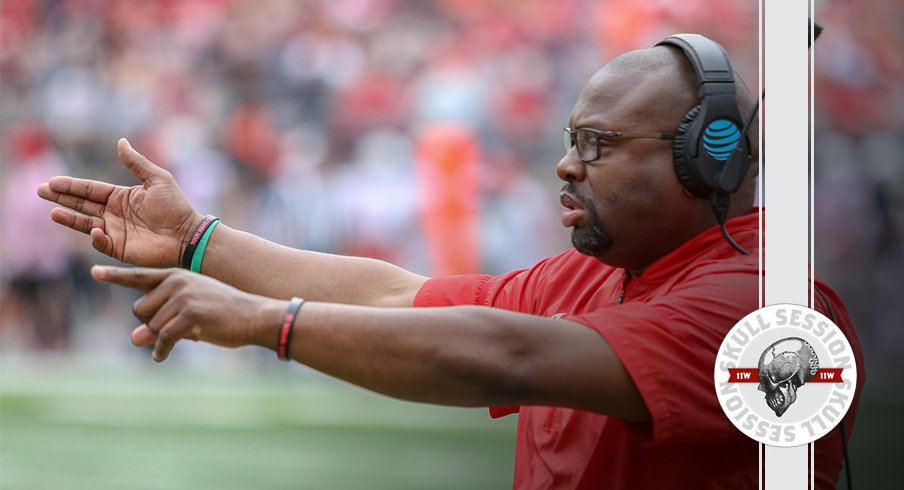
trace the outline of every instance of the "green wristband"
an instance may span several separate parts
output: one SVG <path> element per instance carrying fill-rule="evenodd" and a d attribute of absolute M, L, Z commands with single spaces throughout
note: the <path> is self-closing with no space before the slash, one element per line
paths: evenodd
<path fill-rule="evenodd" d="M 200 273 L 204 253 L 211 234 L 214 229 L 219 224 L 219 220 L 212 222 L 202 236 L 192 257 L 190 270 L 194 272 Z"/>

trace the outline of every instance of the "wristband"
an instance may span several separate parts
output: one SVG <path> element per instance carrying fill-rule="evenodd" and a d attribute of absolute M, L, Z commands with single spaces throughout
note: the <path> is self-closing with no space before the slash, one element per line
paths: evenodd
<path fill-rule="evenodd" d="M 181 267 L 185 269 L 190 269 L 191 267 L 193 257 L 200 240 L 212 222 L 219 221 L 216 217 L 208 214 L 199 224 L 191 238 L 187 244 L 182 256 L 181 263 Z"/>
<path fill-rule="evenodd" d="M 283 318 L 279 334 L 277 350 L 278 359 L 285 361 L 290 361 L 289 349 L 293 328 L 294 322 L 300 308 L 303 304 L 304 300 L 297 297 L 292 297 L 286 312 Z"/>
<path fill-rule="evenodd" d="M 191 270 L 200 274 L 204 253 L 211 234 L 215 227 L 219 224 L 219 220 L 215 218 L 206 229 L 198 242 L 197 247 L 193 254 L 191 261 Z"/>

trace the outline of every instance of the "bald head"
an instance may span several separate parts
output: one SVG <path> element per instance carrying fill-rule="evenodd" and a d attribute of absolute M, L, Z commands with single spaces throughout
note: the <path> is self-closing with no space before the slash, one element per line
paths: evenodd
<path fill-rule="evenodd" d="M 621 87 L 625 91 L 619 95 L 633 103 L 636 113 L 672 122 L 673 130 L 689 110 L 699 103 L 699 92 L 700 82 L 690 61 L 678 47 L 668 45 L 642 49 L 625 53 L 613 59 L 596 73 L 585 87 L 582 96 L 590 95 L 595 92 L 608 91 L 613 87 Z M 736 96 L 741 116 L 746 119 L 753 110 L 755 100 L 745 83 L 735 71 Z"/>
<path fill-rule="evenodd" d="M 593 76 L 585 89 L 590 90 L 606 90 L 606 87 L 618 87 L 624 90 L 619 96 L 630 105 L 632 113 L 643 119 L 659 122 L 671 131 L 676 127 L 682 116 L 699 102 L 698 89 L 699 83 L 690 63 L 679 50 L 660 46 L 626 53 L 612 60 Z"/>

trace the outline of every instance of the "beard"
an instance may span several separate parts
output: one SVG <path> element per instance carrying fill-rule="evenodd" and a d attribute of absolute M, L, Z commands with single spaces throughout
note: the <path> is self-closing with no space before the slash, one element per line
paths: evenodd
<path fill-rule="evenodd" d="M 573 227 L 571 240 L 574 247 L 578 252 L 589 256 L 598 257 L 606 250 L 612 246 L 612 239 L 605 231 L 601 220 L 592 201 L 583 197 L 577 193 L 572 184 L 567 184 L 564 188 L 567 192 L 579 200 L 583 209 L 587 212 L 591 223 Z"/>

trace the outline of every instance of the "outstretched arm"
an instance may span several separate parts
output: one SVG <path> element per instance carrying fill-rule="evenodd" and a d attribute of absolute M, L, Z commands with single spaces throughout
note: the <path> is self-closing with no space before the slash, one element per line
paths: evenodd
<path fill-rule="evenodd" d="M 213 230 L 204 257 L 201 272 L 245 291 L 274 298 L 287 299 L 293 296 L 308 298 L 313 301 L 372 306 L 412 306 L 417 292 L 427 278 L 388 263 L 373 259 L 335 255 L 294 249 L 273 243 L 248 233 L 236 230 L 221 224 Z"/>
<path fill-rule="evenodd" d="M 649 420 L 649 412 L 621 363 L 602 336 L 580 324 L 484 307 L 466 306 L 443 308 L 377 308 L 319 303 L 304 304 L 296 318 L 289 353 L 296 360 L 325 373 L 387 395 L 413 401 L 462 406 L 514 405 L 533 404 L 562 406 L 603 413 L 631 420 Z M 249 295 L 204 276 L 180 270 L 166 270 L 95 267 L 92 272 L 95 278 L 148 292 L 134 307 L 135 315 L 145 323 L 134 330 L 132 340 L 137 345 L 154 345 L 154 359 L 164 361 L 177 341 L 186 338 L 227 346 L 259 345 L 276 350 L 280 324 L 289 302 Z"/>
<path fill-rule="evenodd" d="M 137 265 L 156 267 L 178 267 L 186 242 L 204 217 L 191 207 L 172 175 L 133 149 L 124 138 L 118 142 L 119 159 L 140 180 L 140 185 L 125 187 L 103 182 L 67 177 L 55 177 L 37 189 L 39 197 L 61 205 L 51 212 L 51 219 L 60 224 L 89 235 L 95 249 L 120 261 Z M 247 292 L 278 298 L 288 298 L 295 295 L 328 302 L 377 306 L 410 306 L 416 293 L 426 278 L 381 261 L 308 252 L 287 248 L 221 224 L 212 232 L 201 271 Z"/>

